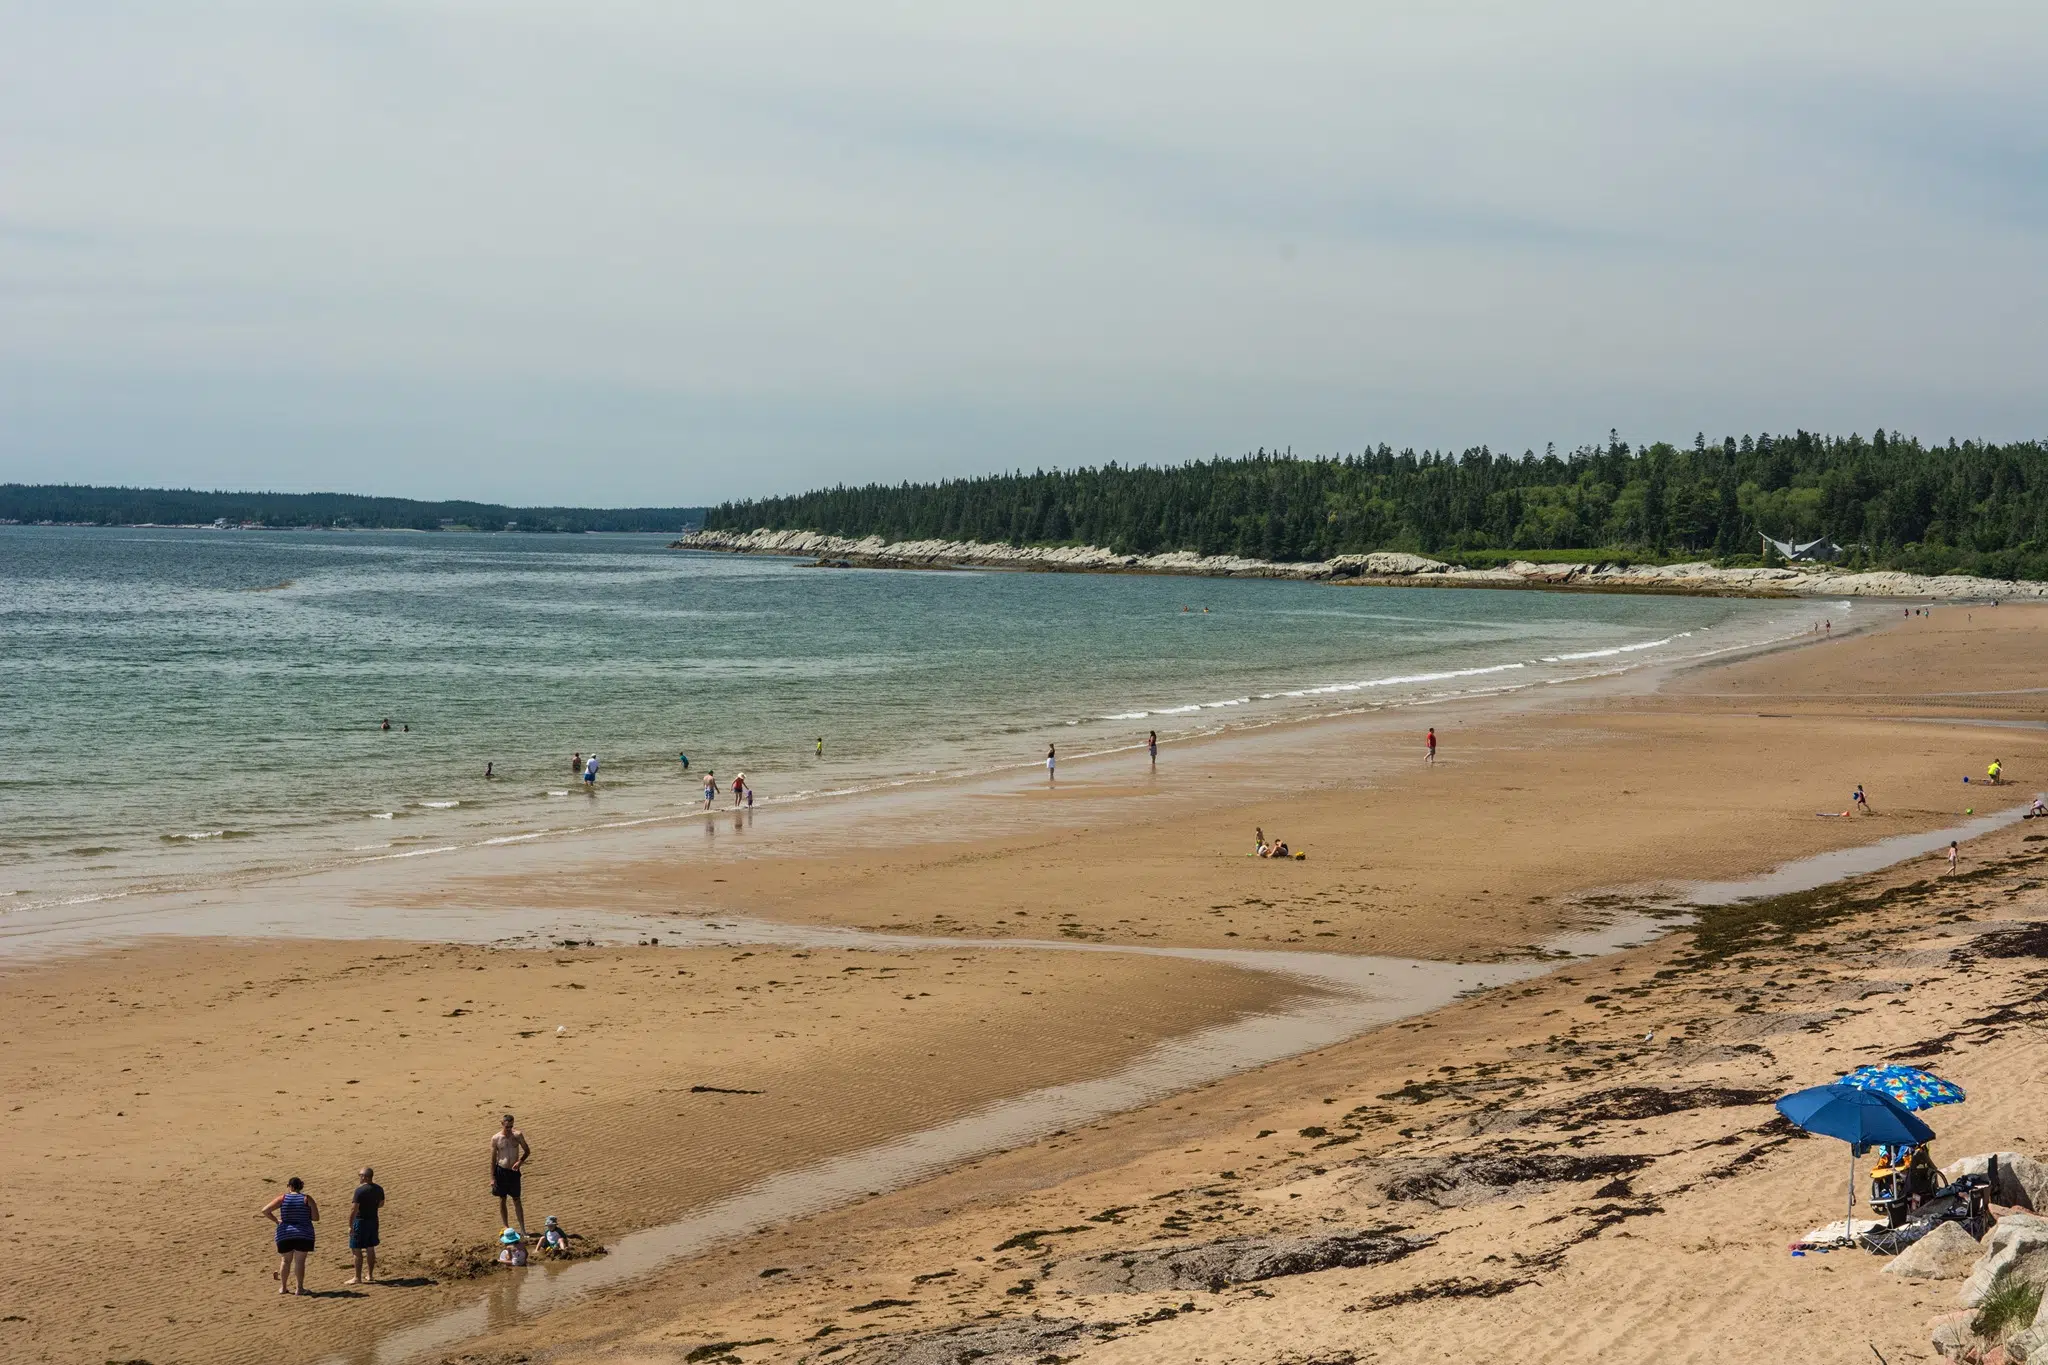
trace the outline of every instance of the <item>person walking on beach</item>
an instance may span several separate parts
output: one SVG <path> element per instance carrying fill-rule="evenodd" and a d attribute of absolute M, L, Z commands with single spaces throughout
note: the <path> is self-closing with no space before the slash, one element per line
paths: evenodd
<path fill-rule="evenodd" d="M 287 1180 L 287 1192 L 274 1198 L 259 1211 L 259 1215 L 270 1219 L 275 1225 L 274 1243 L 281 1259 L 277 1276 L 280 1294 L 304 1294 L 305 1259 L 315 1248 L 315 1224 L 320 1217 L 317 1203 L 303 1192 L 303 1180 L 295 1176 Z M 295 1276 L 297 1289 L 291 1287 Z"/>
<path fill-rule="evenodd" d="M 739 772 L 734 778 L 730 788 L 734 807 L 738 808 L 742 803 L 746 789 L 746 781 L 744 772 Z"/>
<path fill-rule="evenodd" d="M 1049 743 L 1045 763 L 1049 784 L 1056 782 L 1056 754 L 1054 745 Z"/>
<path fill-rule="evenodd" d="M 1958 841 L 1952 840 L 1947 851 L 1948 870 L 1952 873 L 1957 870 L 1958 860 Z"/>
<path fill-rule="evenodd" d="M 524 1233 L 525 1228 L 521 1188 L 523 1163 L 531 1156 L 531 1147 L 521 1131 L 516 1128 L 514 1115 L 508 1113 L 502 1116 L 500 1129 L 490 1140 L 492 1160 L 492 1192 L 498 1199 L 500 1208 L 499 1223 L 501 1227 L 515 1226 Z M 509 1198 L 513 1217 L 508 1220 L 506 1204 Z"/>
<path fill-rule="evenodd" d="M 379 1215 L 385 1200 L 385 1192 L 373 1179 L 373 1168 L 365 1167 L 359 1173 L 359 1183 L 351 1198 L 349 1244 L 355 1261 L 355 1275 L 345 1283 L 352 1285 L 374 1283 L 377 1248 L 380 1242 Z"/>
<path fill-rule="evenodd" d="M 1437 738 L 1433 727 L 1429 727 L 1426 737 L 1426 764 L 1433 766 L 1436 759 L 1437 749 Z"/>
<path fill-rule="evenodd" d="M 1875 815 L 1868 803 L 1862 786 L 1858 783 L 1852 796 L 1852 803 L 1855 808 L 1860 809 L 1864 815 Z"/>
<path fill-rule="evenodd" d="M 1156 729 L 1148 732 L 1147 750 L 1151 766 L 1156 769 L 1158 750 L 1158 738 Z"/>
<path fill-rule="evenodd" d="M 705 808 L 709 810 L 715 802 L 717 789 L 715 771 L 707 771 L 704 778 L 704 786 L 703 791 Z"/>

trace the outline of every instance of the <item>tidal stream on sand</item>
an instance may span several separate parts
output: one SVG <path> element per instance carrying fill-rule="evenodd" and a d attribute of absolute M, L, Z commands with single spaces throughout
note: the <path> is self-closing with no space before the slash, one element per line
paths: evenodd
<path fill-rule="evenodd" d="M 543 916 L 521 927 L 515 940 L 550 947 L 561 935 L 678 947 L 762 945 L 900 952 L 970 947 L 1167 956 L 1279 974 L 1304 987 L 1284 1009 L 1249 1016 L 1159 1045 L 1111 1075 L 1030 1091 L 908 1136 L 772 1176 L 685 1218 L 618 1237 L 602 1258 L 506 1273 L 473 1303 L 390 1334 L 370 1347 L 329 1357 L 324 1365 L 399 1365 L 644 1276 L 724 1242 L 924 1179 L 946 1169 L 1257 1067 L 1346 1041 L 1376 1027 L 1434 1010 L 1464 994 L 1487 990 L 1553 970 L 1560 954 L 1579 960 L 1635 946 L 1680 922 L 1630 914 L 1546 941 L 1537 960 L 1471 964 L 1306 952 L 1150 947 L 1053 941 L 924 937 L 731 919 L 684 921 L 651 916 Z M 2017 807 L 1944 830 L 1898 837 L 1789 863 L 1747 881 L 1691 886 L 1687 894 L 1694 905 L 1719 904 L 1806 889 L 1881 868 L 2019 820 Z M 508 929 L 501 912 L 489 912 L 489 922 Z"/>

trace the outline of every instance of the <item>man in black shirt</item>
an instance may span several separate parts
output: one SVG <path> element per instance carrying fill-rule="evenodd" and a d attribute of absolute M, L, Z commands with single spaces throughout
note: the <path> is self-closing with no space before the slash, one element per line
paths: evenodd
<path fill-rule="evenodd" d="M 349 1243 L 355 1259 L 355 1276 L 347 1284 L 365 1284 L 374 1282 L 376 1250 L 380 1240 L 379 1215 L 386 1198 L 384 1189 L 373 1181 L 373 1168 L 364 1167 L 359 1173 L 359 1184 L 354 1191 L 351 1202 Z"/>

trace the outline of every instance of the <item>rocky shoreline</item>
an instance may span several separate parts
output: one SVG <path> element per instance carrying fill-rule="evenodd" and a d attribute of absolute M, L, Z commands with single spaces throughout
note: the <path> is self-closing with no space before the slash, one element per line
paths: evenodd
<path fill-rule="evenodd" d="M 1998 581 L 1962 575 L 1929 576 L 1887 571 L 1845 573 L 1824 567 L 1723 569 L 1705 562 L 1657 565 L 1511 563 L 1497 568 L 1476 569 L 1413 554 L 1380 552 L 1309 562 L 1279 562 L 1181 551 L 1147 556 L 1119 554 L 1099 547 L 1020 547 L 994 543 L 932 540 L 888 542 L 877 536 L 853 539 L 815 532 L 758 530 L 751 532 L 700 531 L 683 534 L 669 548 L 814 558 L 823 567 L 873 567 L 915 569 L 986 568 L 1026 571 L 1166 574 L 1205 577 L 1264 577 L 1364 586 L 1520 588 L 1679 593 L 1693 595 L 1760 597 L 1860 597 L 1941 600 L 2048 599 L 2048 583 Z"/>

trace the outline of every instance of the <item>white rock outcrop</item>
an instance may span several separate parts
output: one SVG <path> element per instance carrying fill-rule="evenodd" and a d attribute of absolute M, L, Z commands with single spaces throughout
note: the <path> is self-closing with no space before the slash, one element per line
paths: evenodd
<path fill-rule="evenodd" d="M 1133 572 L 1215 577 L 1266 577 L 1373 585 L 1426 585 L 1494 587 L 1549 587 L 1756 596 L 1870 597 L 1952 601 L 1999 599 L 2048 600 L 2048 583 L 1996 581 L 1958 575 L 1926 576 L 1892 572 L 1846 573 L 1825 567 L 1721 569 L 1704 562 L 1663 565 L 1548 565 L 1518 560 L 1498 568 L 1472 569 L 1424 556 L 1395 552 L 1345 555 L 1322 561 L 1282 562 L 1180 551 L 1140 556 L 1089 546 L 1021 546 L 971 541 L 924 540 L 888 542 L 877 536 L 854 539 L 810 531 L 763 531 L 701 531 L 684 534 L 671 548 L 812 557 L 873 567 L 933 568 L 974 567 L 1073 572 Z"/>
<path fill-rule="evenodd" d="M 2010 1275 L 2038 1285 L 2048 1285 L 2048 1220 L 2034 1214 L 2014 1213 L 2001 1218 L 1981 1244 L 1985 1249 L 1957 1294 L 1957 1303 L 1965 1308 L 1979 1306 L 2000 1278 Z"/>

